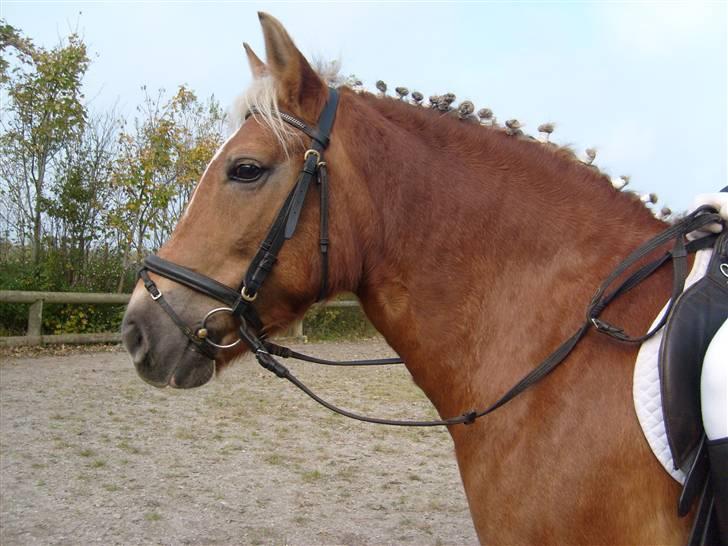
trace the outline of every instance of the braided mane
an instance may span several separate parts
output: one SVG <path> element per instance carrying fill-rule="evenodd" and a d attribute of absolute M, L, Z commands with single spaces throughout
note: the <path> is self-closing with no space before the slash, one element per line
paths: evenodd
<path fill-rule="evenodd" d="M 365 90 L 361 82 L 353 76 L 343 77 L 339 72 L 339 63 L 318 61 L 315 68 L 317 72 L 327 84 L 350 89 L 359 95 L 377 101 L 396 117 L 417 115 L 425 123 L 440 123 L 442 117 L 459 121 L 455 126 L 477 128 L 490 134 L 496 134 L 528 147 L 528 153 L 545 153 L 563 162 L 564 167 L 577 165 L 582 171 L 584 176 L 600 184 L 607 184 L 616 192 L 628 195 L 631 201 L 641 204 L 643 209 L 662 219 L 668 219 L 673 212 L 668 208 L 652 209 L 646 205 L 657 203 L 657 195 L 652 193 L 641 196 L 635 192 L 623 191 L 630 181 L 628 174 L 615 179 L 602 171 L 594 162 L 597 153 L 595 148 L 586 148 L 585 158 L 581 159 L 570 145 L 559 145 L 550 140 L 556 125 L 551 122 L 539 124 L 538 129 L 540 134 L 538 138 L 524 132 L 522 123 L 516 119 L 508 119 L 501 125 L 490 108 L 482 108 L 476 111 L 474 104 L 467 100 L 455 105 L 456 96 L 452 93 L 431 96 L 426 101 L 422 93 L 400 86 L 395 88 L 396 98 L 387 94 L 387 84 L 380 80 L 375 83 L 379 93 L 375 95 Z M 299 132 L 293 130 L 280 116 L 274 78 L 268 76 L 255 80 L 246 92 L 236 100 L 231 118 L 233 131 L 241 126 L 250 110 L 255 109 L 259 119 L 267 125 L 287 154 L 301 136 Z M 453 128 L 452 140 L 465 147 L 462 135 Z"/>

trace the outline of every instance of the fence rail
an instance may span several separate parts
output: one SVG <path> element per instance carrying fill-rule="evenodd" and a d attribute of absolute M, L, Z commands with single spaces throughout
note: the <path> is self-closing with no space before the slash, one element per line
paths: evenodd
<path fill-rule="evenodd" d="M 117 343 L 121 341 L 120 332 L 42 335 L 42 316 L 44 303 L 81 304 L 128 304 L 131 294 L 93 293 L 63 292 L 21 291 L 0 290 L 0 303 L 15 303 L 30 304 L 26 335 L 22 336 L 10 336 L 0 337 L 0 346 L 19 346 L 53 344 Z M 298 321 L 289 328 L 283 337 L 303 337 L 303 321 Z M 342 308 L 347 307 L 359 307 L 358 301 L 331 301 L 319 305 Z"/>

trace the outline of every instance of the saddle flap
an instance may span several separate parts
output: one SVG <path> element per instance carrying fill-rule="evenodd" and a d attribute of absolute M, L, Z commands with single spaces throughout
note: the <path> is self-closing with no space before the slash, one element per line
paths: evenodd
<path fill-rule="evenodd" d="M 694 284 L 677 299 L 666 326 L 660 349 L 659 361 L 663 411 L 668 442 L 676 468 L 687 470 L 691 457 L 703 434 L 700 395 L 700 383 L 702 364 L 708 346 L 715 333 L 728 318 L 728 279 L 721 270 L 721 265 L 727 263 L 728 234 L 724 233 L 718 239 L 705 277 Z"/>

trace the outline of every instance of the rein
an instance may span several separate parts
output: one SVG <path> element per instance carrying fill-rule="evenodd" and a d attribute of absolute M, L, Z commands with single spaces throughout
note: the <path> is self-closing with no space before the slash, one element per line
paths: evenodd
<path fill-rule="evenodd" d="M 295 185 L 284 202 L 237 290 L 231 288 L 211 278 L 154 255 L 145 257 L 139 276 L 153 300 L 157 302 L 197 350 L 213 360 L 217 350 L 234 347 L 242 341 L 247 345 L 260 365 L 277 376 L 286 379 L 315 401 L 334 412 L 356 420 L 378 424 L 423 427 L 469 424 L 499 408 L 545 377 L 563 362 L 588 331 L 592 328 L 621 342 L 640 343 L 654 335 L 664 324 L 674 303 L 683 290 L 687 273 L 687 254 L 713 245 L 718 235 L 710 235 L 685 244 L 685 235 L 712 223 L 726 224 L 711 207 L 702 207 L 648 241 L 623 260 L 598 288 L 587 307 L 584 321 L 577 331 L 495 402 L 481 410 L 473 410 L 449 419 L 422 421 L 385 419 L 360 415 L 338 407 L 321 398 L 291 373 L 276 357 L 297 359 L 325 365 L 344 366 L 366 366 L 404 363 L 401 358 L 366 360 L 332 361 L 309 356 L 270 342 L 260 333 L 263 325 L 253 304 L 261 287 L 275 264 L 282 245 L 294 235 L 308 190 L 315 176 L 320 195 L 320 229 L 319 248 L 321 256 L 322 274 L 318 300 L 325 298 L 328 288 L 328 176 L 323 154 L 328 145 L 338 103 L 338 92 L 330 87 L 328 99 L 315 128 L 288 113 L 280 112 L 281 119 L 312 138 L 311 147 L 304 153 L 304 163 Z M 673 286 L 670 304 L 662 319 L 652 330 L 641 336 L 632 337 L 622 329 L 599 318 L 609 304 L 635 287 L 669 261 L 673 262 Z M 190 328 L 166 301 L 162 293 L 148 275 L 151 271 L 226 304 L 210 310 L 196 327 Z M 211 340 L 206 327 L 207 321 L 217 313 L 228 313 L 240 321 L 237 341 L 223 345 Z M 674 241 L 672 249 L 656 259 L 640 267 L 614 288 L 614 283 L 636 264 L 670 241 Z"/>

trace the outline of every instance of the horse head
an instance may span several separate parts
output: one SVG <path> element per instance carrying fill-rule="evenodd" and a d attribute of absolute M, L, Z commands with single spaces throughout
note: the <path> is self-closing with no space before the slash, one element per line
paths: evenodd
<path fill-rule="evenodd" d="M 296 47 L 281 24 L 262 12 L 259 16 L 265 39 L 267 62 L 261 61 L 246 43 L 245 48 L 254 80 L 250 90 L 241 99 L 243 114 L 239 127 L 218 151 L 209 164 L 171 237 L 159 250 L 159 257 L 229 287 L 240 286 L 242 276 L 248 269 L 268 231 L 295 185 L 311 138 L 283 121 L 280 114 L 285 111 L 313 128 L 329 96 L 328 87 Z M 175 281 L 156 274 L 152 269 L 148 276 L 170 309 L 156 304 L 140 281 L 135 288 L 122 325 L 123 340 L 140 376 L 153 385 L 188 388 L 205 384 L 216 370 L 244 352 L 243 344 L 235 344 L 240 323 L 228 313 L 208 313 L 220 307 L 220 302 Z M 255 296 L 255 313 L 260 318 L 259 333 L 265 336 L 283 328 L 302 315 L 319 296 L 323 265 L 319 257 L 319 206 L 313 189 L 305 200 L 294 237 L 282 247 L 263 289 Z M 202 350 L 185 328 L 197 329 L 205 316 L 205 334 L 216 350 Z M 342 153 L 333 134 L 325 156 L 335 165 Z M 332 225 L 331 238 L 341 241 L 346 236 L 342 222 Z M 330 176 L 338 182 L 339 174 L 334 166 Z M 335 278 L 326 288 L 336 284 Z"/>

